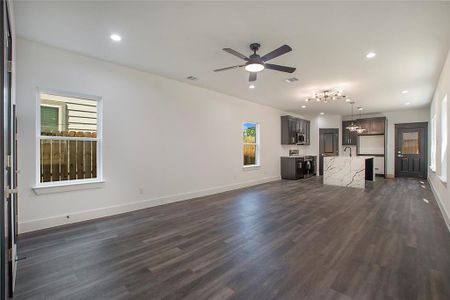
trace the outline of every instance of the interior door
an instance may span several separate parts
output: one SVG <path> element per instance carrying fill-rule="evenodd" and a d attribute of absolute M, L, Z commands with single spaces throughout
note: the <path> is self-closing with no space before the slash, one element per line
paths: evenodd
<path fill-rule="evenodd" d="M 396 177 L 406 177 L 427 178 L 427 123 L 410 123 L 406 124 L 396 124 L 396 150 L 395 171 Z"/>
<path fill-rule="evenodd" d="M 329 129 L 319 129 L 319 175 L 323 175 L 323 157 L 328 156 L 339 156 L 339 129 L 335 128 Z"/>

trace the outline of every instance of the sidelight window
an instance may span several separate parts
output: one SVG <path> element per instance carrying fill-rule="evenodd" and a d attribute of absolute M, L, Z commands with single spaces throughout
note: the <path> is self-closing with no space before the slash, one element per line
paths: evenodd
<path fill-rule="evenodd" d="M 436 137 L 436 115 L 433 115 L 432 119 L 431 120 L 431 138 L 430 163 L 430 167 L 433 172 L 436 172 L 436 148 L 437 144 Z"/>
<path fill-rule="evenodd" d="M 89 181 L 101 179 L 101 124 L 100 120 L 101 106 L 100 99 L 95 97 L 82 97 L 55 93 L 39 92 L 39 106 L 38 157 L 39 164 L 37 185 L 49 185 L 73 181 L 81 182 L 80 180 Z"/>
<path fill-rule="evenodd" d="M 244 167 L 249 166 L 258 166 L 260 162 L 259 159 L 259 124 L 255 123 L 247 122 L 243 124 L 243 163 Z"/>

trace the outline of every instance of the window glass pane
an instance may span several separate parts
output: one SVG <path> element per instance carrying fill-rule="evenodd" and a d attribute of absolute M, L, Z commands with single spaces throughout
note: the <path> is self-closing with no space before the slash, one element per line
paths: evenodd
<path fill-rule="evenodd" d="M 254 144 L 244 144 L 243 154 L 244 154 L 243 158 L 244 162 L 244 165 L 255 165 L 256 163 L 256 145 Z"/>
<path fill-rule="evenodd" d="M 420 154 L 419 139 L 419 134 L 416 130 L 416 132 L 406 132 L 402 133 L 402 154 Z"/>
<path fill-rule="evenodd" d="M 85 141 L 63 140 L 57 140 L 41 139 L 40 144 L 40 183 L 46 182 L 70 180 L 97 178 L 97 141 Z"/>
<path fill-rule="evenodd" d="M 90 137 L 95 137 L 97 130 L 97 101 L 95 100 L 47 94 L 48 93 L 40 93 L 41 119 L 41 135 L 46 136 L 67 136 Z"/>
<path fill-rule="evenodd" d="M 243 126 L 243 142 L 246 143 L 256 143 L 256 124 L 252 123 L 244 123 Z"/>
<path fill-rule="evenodd" d="M 434 115 L 431 121 L 431 141 L 430 166 L 433 171 L 436 171 L 436 115 Z"/>

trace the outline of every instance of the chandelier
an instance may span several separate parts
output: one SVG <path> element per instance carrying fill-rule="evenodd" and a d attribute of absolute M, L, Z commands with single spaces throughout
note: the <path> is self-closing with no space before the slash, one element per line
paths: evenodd
<path fill-rule="evenodd" d="M 357 133 L 360 134 L 364 133 L 366 130 L 366 129 L 359 126 L 358 127 L 356 130 Z M 359 117 L 361 120 L 361 112 L 363 109 L 363 107 L 359 107 L 357 108 L 359 112 Z"/>
<path fill-rule="evenodd" d="M 357 132 L 360 127 L 355 124 L 354 121 L 353 107 L 355 102 L 353 101 L 348 103 L 351 104 L 351 115 L 352 117 L 350 125 L 346 127 L 346 129 L 352 132 Z"/>
<path fill-rule="evenodd" d="M 313 101 L 327 103 L 330 101 L 348 98 L 344 95 L 342 90 L 325 90 L 314 93 L 312 97 L 304 100 L 307 102 Z"/>

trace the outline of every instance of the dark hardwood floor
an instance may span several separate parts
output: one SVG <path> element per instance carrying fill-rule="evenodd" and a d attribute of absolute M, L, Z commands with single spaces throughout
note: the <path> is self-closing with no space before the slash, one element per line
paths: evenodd
<path fill-rule="evenodd" d="M 19 262 L 16 290 L 16 299 L 260 299 L 450 299 L 450 236 L 428 184 L 416 179 L 377 180 L 364 190 L 321 185 L 321 178 L 311 178 L 303 181 L 279 181 L 239 190 L 148 209 L 114 217 L 23 236 L 19 242 L 19 254 L 28 258 Z"/>

